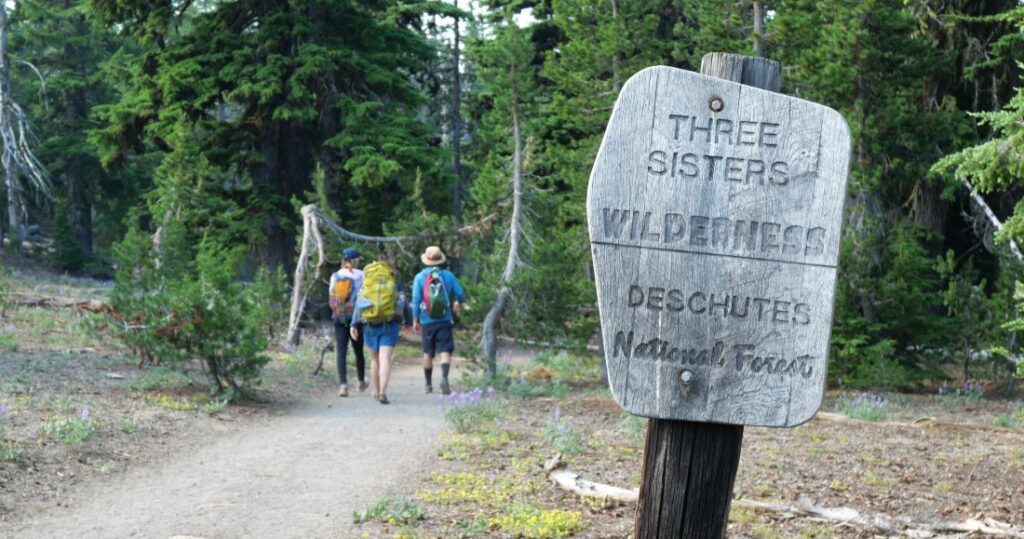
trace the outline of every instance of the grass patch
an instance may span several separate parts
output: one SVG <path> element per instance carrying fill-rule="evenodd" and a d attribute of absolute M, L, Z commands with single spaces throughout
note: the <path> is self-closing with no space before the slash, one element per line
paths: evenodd
<path fill-rule="evenodd" d="M 141 376 L 138 376 L 125 385 L 130 390 L 140 392 L 145 392 L 157 389 L 171 389 L 191 385 L 192 381 L 189 377 L 178 371 L 161 366 L 147 369 Z"/>
<path fill-rule="evenodd" d="M 12 440 L 13 441 L 5 441 L 0 444 L 0 462 L 12 462 L 16 461 L 24 455 L 24 451 L 21 450 L 18 443 Z"/>
<path fill-rule="evenodd" d="M 864 473 L 863 478 L 863 483 L 870 486 L 880 488 L 890 488 L 894 487 L 899 483 L 894 479 L 881 477 L 869 471 Z"/>
<path fill-rule="evenodd" d="M 391 525 L 410 525 L 423 518 L 423 510 L 416 504 L 404 498 L 389 494 L 385 494 L 380 497 L 363 512 L 353 512 L 353 523 L 358 524 L 375 521 Z"/>
<path fill-rule="evenodd" d="M 134 433 L 137 429 L 137 425 L 133 421 L 126 419 L 122 419 L 118 424 L 118 429 L 122 432 L 128 434 Z"/>
<path fill-rule="evenodd" d="M 434 503 L 446 505 L 470 502 L 489 507 L 502 507 L 513 497 L 532 493 L 539 489 L 537 482 L 532 480 L 523 480 L 512 478 L 495 478 L 479 472 L 453 472 L 451 473 L 437 473 L 433 475 L 432 480 L 440 488 L 421 491 L 416 497 L 427 503 Z"/>
<path fill-rule="evenodd" d="M 948 482 L 938 482 L 933 488 L 935 492 L 944 494 L 952 492 L 953 488 L 952 484 Z"/>
<path fill-rule="evenodd" d="M 487 429 L 488 425 L 496 422 L 503 414 L 507 406 L 505 401 L 494 398 L 494 389 L 489 387 L 487 391 L 477 388 L 461 393 L 454 392 L 450 396 L 441 398 L 444 409 L 444 419 L 459 433 L 479 432 Z"/>
<path fill-rule="evenodd" d="M 835 535 L 834 530 L 829 526 L 821 524 L 805 527 L 800 530 L 800 537 L 808 539 L 832 539 Z"/>
<path fill-rule="evenodd" d="M 165 394 L 155 394 L 147 395 L 144 400 L 150 404 L 167 410 L 176 411 L 188 411 L 197 409 L 201 405 L 208 404 L 211 398 L 206 394 L 201 392 L 197 392 L 188 397 L 176 397 Z"/>
<path fill-rule="evenodd" d="M 47 437 L 61 442 L 67 445 L 79 445 L 93 438 L 97 435 L 97 430 L 95 421 L 91 418 L 71 419 L 64 417 L 57 417 L 44 422 L 40 428 L 40 433 Z"/>
<path fill-rule="evenodd" d="M 517 505 L 508 513 L 488 519 L 488 527 L 516 537 L 536 539 L 563 538 L 572 535 L 583 528 L 583 518 L 580 512 L 557 509 L 541 509 L 531 505 Z"/>
<path fill-rule="evenodd" d="M 627 440 L 636 443 L 642 442 L 646 433 L 646 428 L 648 423 L 648 419 L 644 417 L 634 415 L 627 412 L 623 411 L 617 426 L 619 430 Z"/>
<path fill-rule="evenodd" d="M 730 511 L 728 521 L 734 523 L 744 525 L 748 525 L 757 521 L 756 515 L 752 511 L 740 508 L 742 509 L 735 509 Z"/>
<path fill-rule="evenodd" d="M 442 446 L 438 453 L 440 458 L 450 461 L 468 461 L 480 454 L 500 449 L 511 443 L 515 438 L 514 434 L 508 430 L 497 428 L 493 428 L 470 433 L 444 432 L 441 435 Z"/>
<path fill-rule="evenodd" d="M 1012 415 L 1007 414 L 1003 414 L 998 416 L 994 419 L 993 424 L 996 426 L 1008 428 L 1012 428 L 1016 427 L 1018 423 L 1016 418 Z"/>
<path fill-rule="evenodd" d="M 888 402 L 880 395 L 869 393 L 861 393 L 857 395 L 845 397 L 839 401 L 839 411 L 851 418 L 866 421 L 884 421 L 888 418 L 889 410 Z"/>
<path fill-rule="evenodd" d="M 583 432 L 567 423 L 562 417 L 558 409 L 555 412 L 548 420 L 541 434 L 541 438 L 556 451 L 564 455 L 574 455 L 580 453 L 582 450 L 581 442 L 583 437 Z"/>
<path fill-rule="evenodd" d="M 16 338 L 13 332 L 4 332 L 0 334 L 0 351 L 17 352 L 19 346 Z"/>

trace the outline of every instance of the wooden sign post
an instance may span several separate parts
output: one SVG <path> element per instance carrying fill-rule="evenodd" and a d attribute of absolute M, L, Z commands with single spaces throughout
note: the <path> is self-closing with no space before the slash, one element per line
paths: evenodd
<path fill-rule="evenodd" d="M 849 131 L 840 114 L 824 106 L 778 94 L 782 76 L 777 62 L 714 52 L 704 57 L 700 74 L 668 67 L 651 67 L 629 78 L 619 95 L 592 172 L 588 192 L 588 218 L 609 383 L 617 402 L 630 413 L 650 417 L 634 537 L 723 537 L 745 425 L 789 427 L 808 421 L 816 412 L 823 396 L 850 147 Z"/>

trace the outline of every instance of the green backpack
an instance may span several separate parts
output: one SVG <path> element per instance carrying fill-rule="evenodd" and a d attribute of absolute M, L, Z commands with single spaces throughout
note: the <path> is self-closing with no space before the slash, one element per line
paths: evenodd
<path fill-rule="evenodd" d="M 362 310 L 362 318 L 367 322 L 375 324 L 392 321 L 396 318 L 395 305 L 397 294 L 397 288 L 394 274 L 389 264 L 378 261 L 367 265 L 364 270 L 364 283 L 361 295 L 371 304 Z"/>
<path fill-rule="evenodd" d="M 432 270 L 424 280 L 423 295 L 425 306 L 427 313 L 431 318 L 436 320 L 444 318 L 448 309 L 449 299 L 441 274 L 439 270 Z"/>

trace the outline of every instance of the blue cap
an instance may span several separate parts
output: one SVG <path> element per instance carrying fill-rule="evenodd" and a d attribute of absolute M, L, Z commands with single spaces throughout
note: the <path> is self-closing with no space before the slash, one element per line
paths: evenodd
<path fill-rule="evenodd" d="M 343 255 L 346 260 L 350 260 L 361 257 L 357 248 L 350 247 L 343 250 Z"/>

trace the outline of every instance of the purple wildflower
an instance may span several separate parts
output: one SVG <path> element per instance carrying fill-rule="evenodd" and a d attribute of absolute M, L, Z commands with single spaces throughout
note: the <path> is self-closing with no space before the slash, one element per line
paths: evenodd
<path fill-rule="evenodd" d="M 81 413 L 81 419 L 84 421 L 89 419 L 90 418 L 90 414 L 89 410 L 87 406 L 83 406 Z"/>
<path fill-rule="evenodd" d="M 7 404 L 8 403 L 4 402 L 0 404 L 0 418 L 6 417 L 8 409 L 7 408 Z"/>
<path fill-rule="evenodd" d="M 556 407 L 553 412 L 552 415 L 553 419 L 557 421 L 558 420 L 559 420 L 561 416 L 561 412 L 559 407 Z"/>

